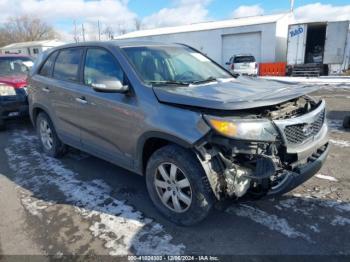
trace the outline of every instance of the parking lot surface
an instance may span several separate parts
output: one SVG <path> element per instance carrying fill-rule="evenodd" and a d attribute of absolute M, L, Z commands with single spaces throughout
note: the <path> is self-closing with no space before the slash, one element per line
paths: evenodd
<path fill-rule="evenodd" d="M 320 86 L 320 90 L 313 95 L 326 98 L 328 106 L 328 115 L 331 131 L 330 136 L 331 152 L 325 165 L 319 173 L 306 183 L 283 197 L 256 201 L 244 200 L 230 203 L 227 208 L 214 210 L 209 218 L 202 223 L 192 227 L 180 227 L 170 223 L 157 212 L 147 195 L 144 178 L 79 151 L 73 149 L 62 159 L 52 159 L 41 152 L 36 134 L 29 121 L 10 123 L 7 130 L 0 133 L 0 255 L 19 254 L 35 254 L 60 256 L 76 254 L 83 255 L 172 254 L 223 255 L 227 254 L 272 255 L 282 254 L 305 255 L 329 255 L 350 254 L 350 131 L 341 128 L 343 116 L 350 114 L 350 88 L 342 87 Z"/>

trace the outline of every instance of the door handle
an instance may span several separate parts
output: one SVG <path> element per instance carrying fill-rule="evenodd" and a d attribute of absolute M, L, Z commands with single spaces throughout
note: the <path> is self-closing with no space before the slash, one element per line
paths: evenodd
<path fill-rule="evenodd" d="M 79 103 L 83 104 L 87 104 L 88 103 L 85 98 L 86 97 L 78 97 L 80 98 L 75 98 L 75 100 Z"/>
<path fill-rule="evenodd" d="M 47 87 L 43 87 L 45 88 L 42 88 L 42 91 L 49 93 L 50 91 L 51 90 Z"/>

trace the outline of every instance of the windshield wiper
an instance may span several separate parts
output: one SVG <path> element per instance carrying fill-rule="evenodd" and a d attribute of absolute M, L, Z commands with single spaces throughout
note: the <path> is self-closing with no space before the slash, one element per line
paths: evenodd
<path fill-rule="evenodd" d="M 211 76 L 206 79 L 197 81 L 190 82 L 192 83 L 190 84 L 196 84 L 194 85 L 199 84 L 208 83 L 210 82 L 217 81 L 217 78 Z"/>
<path fill-rule="evenodd" d="M 172 85 L 187 86 L 190 84 L 185 82 L 180 81 L 168 80 L 165 81 L 146 81 L 149 83 L 153 85 Z"/>

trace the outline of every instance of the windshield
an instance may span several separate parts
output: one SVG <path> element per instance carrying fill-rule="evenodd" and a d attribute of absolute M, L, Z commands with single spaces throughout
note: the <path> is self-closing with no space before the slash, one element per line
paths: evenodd
<path fill-rule="evenodd" d="M 123 49 L 136 70 L 145 83 L 152 84 L 176 84 L 187 85 L 193 83 L 200 83 L 208 81 L 213 81 L 219 78 L 233 78 L 230 74 L 201 54 L 187 47 L 179 46 L 147 46 L 143 47 L 125 47 Z"/>
<path fill-rule="evenodd" d="M 234 63 L 248 63 L 255 62 L 255 60 L 254 56 L 238 56 L 234 58 Z"/>
<path fill-rule="evenodd" d="M 10 76 L 21 75 L 25 75 L 27 74 L 29 69 L 33 66 L 33 62 L 30 58 L 24 57 L 0 57 L 0 76 Z"/>

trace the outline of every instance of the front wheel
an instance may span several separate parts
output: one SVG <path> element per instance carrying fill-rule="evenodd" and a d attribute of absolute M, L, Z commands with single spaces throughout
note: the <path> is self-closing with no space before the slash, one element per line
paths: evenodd
<path fill-rule="evenodd" d="M 209 213 L 214 203 L 214 196 L 211 190 L 205 173 L 194 153 L 190 151 L 175 145 L 168 145 L 156 151 L 151 157 L 147 165 L 146 174 L 146 179 L 147 187 L 151 200 L 159 211 L 172 222 L 181 225 L 192 225 L 197 223 L 204 219 Z"/>
<path fill-rule="evenodd" d="M 39 137 L 42 148 L 46 154 L 50 155 L 49 156 L 57 158 L 63 156 L 66 151 L 66 146 L 62 143 L 57 135 L 54 127 L 52 123 L 52 122 L 47 114 L 42 112 L 38 116 L 36 122 L 37 133 Z"/>

